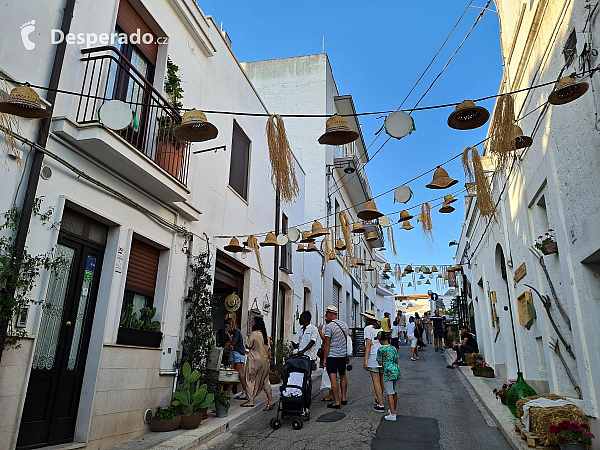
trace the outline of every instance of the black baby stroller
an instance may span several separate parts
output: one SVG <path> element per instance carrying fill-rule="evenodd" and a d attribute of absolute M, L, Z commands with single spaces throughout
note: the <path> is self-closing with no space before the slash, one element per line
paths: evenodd
<path fill-rule="evenodd" d="M 311 360 L 305 356 L 291 356 L 285 361 L 283 379 L 283 383 L 280 389 L 281 395 L 279 401 L 276 418 L 271 419 L 270 424 L 273 429 L 279 429 L 285 416 L 296 416 L 292 423 L 293 428 L 297 430 L 301 429 L 303 425 L 302 419 L 309 420 L 310 416 L 309 408 L 311 404 L 312 386 L 311 378 L 312 364 Z"/>

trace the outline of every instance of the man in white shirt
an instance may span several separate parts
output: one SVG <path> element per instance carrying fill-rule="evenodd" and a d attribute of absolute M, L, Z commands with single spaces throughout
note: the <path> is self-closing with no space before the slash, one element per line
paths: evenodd
<path fill-rule="evenodd" d="M 411 349 L 411 360 L 415 362 L 415 356 L 418 361 L 419 357 L 417 346 L 418 338 L 414 334 L 416 326 L 415 319 L 412 315 L 409 319 L 409 323 L 407 327 L 407 332 Z"/>
<path fill-rule="evenodd" d="M 311 324 L 312 317 L 310 311 L 305 311 L 300 315 L 299 320 L 301 327 L 301 331 L 297 343 L 292 343 L 293 347 L 298 349 L 297 355 L 301 356 L 305 355 L 311 359 L 313 371 L 316 368 L 317 348 L 316 344 L 319 334 L 316 326 Z"/>

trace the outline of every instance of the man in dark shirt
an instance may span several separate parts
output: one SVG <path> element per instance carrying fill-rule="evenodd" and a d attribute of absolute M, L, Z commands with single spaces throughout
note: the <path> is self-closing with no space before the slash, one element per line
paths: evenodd
<path fill-rule="evenodd" d="M 477 342 L 475 337 L 469 330 L 467 326 L 461 326 L 461 343 L 455 343 L 454 347 L 456 351 L 456 353 L 450 365 L 446 366 L 449 368 L 453 368 L 453 365 L 460 361 L 460 362 L 464 362 L 464 354 L 478 353 L 479 351 Z"/>
<path fill-rule="evenodd" d="M 431 316 L 431 322 L 433 326 L 435 352 L 442 351 L 443 349 L 442 341 L 443 339 L 443 323 L 442 318 L 439 314 L 439 310 L 436 309 L 432 318 Z"/>

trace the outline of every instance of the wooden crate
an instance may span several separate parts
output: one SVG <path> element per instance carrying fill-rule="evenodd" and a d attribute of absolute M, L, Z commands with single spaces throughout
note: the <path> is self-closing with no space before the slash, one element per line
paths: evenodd
<path fill-rule="evenodd" d="M 547 446 L 541 445 L 538 437 L 534 434 L 525 430 L 525 428 L 522 422 L 518 421 L 519 422 L 515 422 L 515 431 L 520 434 L 521 438 L 526 441 L 528 447 L 552 450 L 558 449 L 558 446 Z"/>

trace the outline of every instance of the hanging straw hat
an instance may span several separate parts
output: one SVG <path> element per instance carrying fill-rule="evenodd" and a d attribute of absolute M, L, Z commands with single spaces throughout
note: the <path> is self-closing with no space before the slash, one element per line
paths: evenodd
<path fill-rule="evenodd" d="M 314 242 L 314 240 L 311 236 L 311 232 L 309 231 L 304 231 L 306 232 L 302 232 L 302 239 L 299 241 L 302 243 L 307 243 Z"/>
<path fill-rule="evenodd" d="M 356 265 L 359 266 L 364 266 L 365 264 L 361 258 L 358 258 L 356 262 Z"/>
<path fill-rule="evenodd" d="M 405 220 L 402 225 L 401 229 L 408 230 L 410 230 L 414 228 L 410 223 L 408 220 Z"/>
<path fill-rule="evenodd" d="M 446 202 L 444 202 L 442 207 L 440 208 L 439 212 L 442 213 L 450 213 L 456 210 L 455 209 L 455 208 L 450 205 L 450 203 Z"/>
<path fill-rule="evenodd" d="M 227 311 L 232 312 L 238 310 L 241 305 L 241 299 L 238 294 L 234 293 L 228 295 L 225 299 L 224 304 Z"/>
<path fill-rule="evenodd" d="M 279 245 L 277 243 L 276 237 L 274 233 L 269 232 L 266 236 L 265 240 L 258 245 L 263 246 L 275 246 Z"/>
<path fill-rule="evenodd" d="M 385 266 L 383 271 L 386 272 L 391 272 L 392 270 L 390 263 L 385 263 Z"/>
<path fill-rule="evenodd" d="M 378 320 L 377 319 L 373 310 L 366 310 L 365 312 L 360 314 L 362 316 L 367 319 L 376 320 Z"/>
<path fill-rule="evenodd" d="M 406 210 L 402 210 L 400 214 L 399 222 L 408 221 L 415 217 Z"/>
<path fill-rule="evenodd" d="M 50 111 L 43 108 L 41 102 L 39 95 L 29 86 L 18 86 L 11 91 L 7 100 L 0 102 L 0 112 L 18 116 L 20 117 L 36 119 L 50 117 L 51 113 Z"/>
<path fill-rule="evenodd" d="M 444 196 L 444 203 L 450 204 L 455 202 L 458 200 L 451 195 L 453 194 L 449 194 Z"/>
<path fill-rule="evenodd" d="M 410 281 L 407 286 L 408 287 L 412 287 L 412 283 Z"/>
<path fill-rule="evenodd" d="M 549 96 L 548 100 L 550 104 L 557 105 L 565 104 L 575 100 L 583 95 L 588 89 L 590 85 L 586 82 L 577 82 L 571 77 L 567 76 L 561 78 L 557 83 L 553 92 Z"/>
<path fill-rule="evenodd" d="M 422 272 L 421 275 L 420 274 L 419 279 L 425 279 L 424 275 L 423 274 Z"/>
<path fill-rule="evenodd" d="M 305 251 L 308 252 L 317 252 L 318 250 L 315 246 L 314 242 L 309 242 L 307 247 Z"/>
<path fill-rule="evenodd" d="M 194 109 L 185 112 L 182 119 L 182 123 L 173 129 L 173 134 L 180 140 L 188 142 L 202 142 L 216 138 L 218 134 L 218 130 L 214 125 L 207 121 L 207 116 L 202 112 Z"/>
<path fill-rule="evenodd" d="M 431 284 L 430 280 L 427 280 L 425 283 L 425 284 L 430 285 Z"/>
<path fill-rule="evenodd" d="M 375 270 L 374 268 L 371 264 L 371 262 L 368 267 L 365 268 L 365 271 L 369 271 L 370 272 Z"/>
<path fill-rule="evenodd" d="M 513 125 L 513 134 L 514 136 L 512 140 L 513 147 L 515 150 L 518 149 L 529 147 L 532 145 L 533 141 L 531 137 L 524 135 L 522 129 L 517 125 Z"/>
<path fill-rule="evenodd" d="M 451 266 L 447 268 L 446 271 L 447 272 L 454 272 L 455 270 L 454 266 Z"/>
<path fill-rule="evenodd" d="M 391 289 L 395 289 L 395 286 L 393 282 L 390 286 Z"/>
<path fill-rule="evenodd" d="M 462 270 L 462 268 L 460 264 L 458 264 L 454 266 L 454 270 L 457 272 L 463 271 Z"/>
<path fill-rule="evenodd" d="M 432 266 L 431 272 L 434 273 L 438 272 L 438 270 L 436 266 Z"/>
<path fill-rule="evenodd" d="M 239 244 L 239 242 L 237 238 L 233 237 L 230 241 L 228 245 L 224 246 L 224 250 L 235 253 L 240 252 L 244 250 L 244 247 Z"/>
<path fill-rule="evenodd" d="M 458 183 L 458 180 L 453 179 L 449 177 L 448 173 L 445 169 L 440 166 L 438 166 L 433 175 L 432 182 L 426 185 L 427 188 L 434 189 L 445 189 L 450 187 Z"/>
<path fill-rule="evenodd" d="M 353 225 L 351 232 L 354 233 L 359 234 L 357 233 L 362 233 L 366 232 L 366 230 L 362 225 L 360 222 L 355 222 Z"/>
<path fill-rule="evenodd" d="M 438 278 L 443 278 L 443 276 L 440 272 L 437 277 Z"/>
<path fill-rule="evenodd" d="M 426 267 L 425 266 L 425 270 L 423 270 L 423 273 L 426 274 L 431 274 L 431 272 L 430 268 Z"/>
<path fill-rule="evenodd" d="M 318 140 L 319 143 L 325 145 L 341 145 L 350 143 L 358 139 L 359 133 L 349 129 L 348 121 L 343 117 L 336 114 L 327 119 L 326 125 L 326 131 Z"/>
<path fill-rule="evenodd" d="M 369 232 L 365 239 L 368 242 L 372 242 L 376 240 L 377 240 L 377 236 L 376 236 L 375 232 L 371 231 L 373 232 Z"/>
<path fill-rule="evenodd" d="M 303 244 L 298 244 L 297 249 L 296 251 L 299 252 L 304 252 L 306 251 Z"/>
<path fill-rule="evenodd" d="M 407 265 L 404 270 L 405 273 L 410 274 L 408 273 L 413 273 L 413 269 L 411 265 Z"/>
<path fill-rule="evenodd" d="M 365 203 L 363 212 L 362 210 L 357 214 L 360 219 L 365 220 L 373 220 L 383 216 L 383 214 L 377 210 L 376 203 L 372 200 Z"/>
<path fill-rule="evenodd" d="M 311 235 L 310 235 L 312 239 L 329 234 L 329 231 L 323 227 L 321 223 L 315 220 L 312 225 L 312 230 Z"/>
<path fill-rule="evenodd" d="M 448 125 L 452 128 L 462 130 L 474 129 L 483 125 L 488 121 L 490 114 L 488 110 L 480 106 L 476 106 L 474 102 L 470 100 L 466 100 L 457 105 L 455 111 L 451 113 L 447 121 Z"/>
<path fill-rule="evenodd" d="M 346 250 L 347 247 L 345 243 L 340 239 L 339 238 L 335 246 L 335 248 L 336 250 L 341 251 Z"/>

